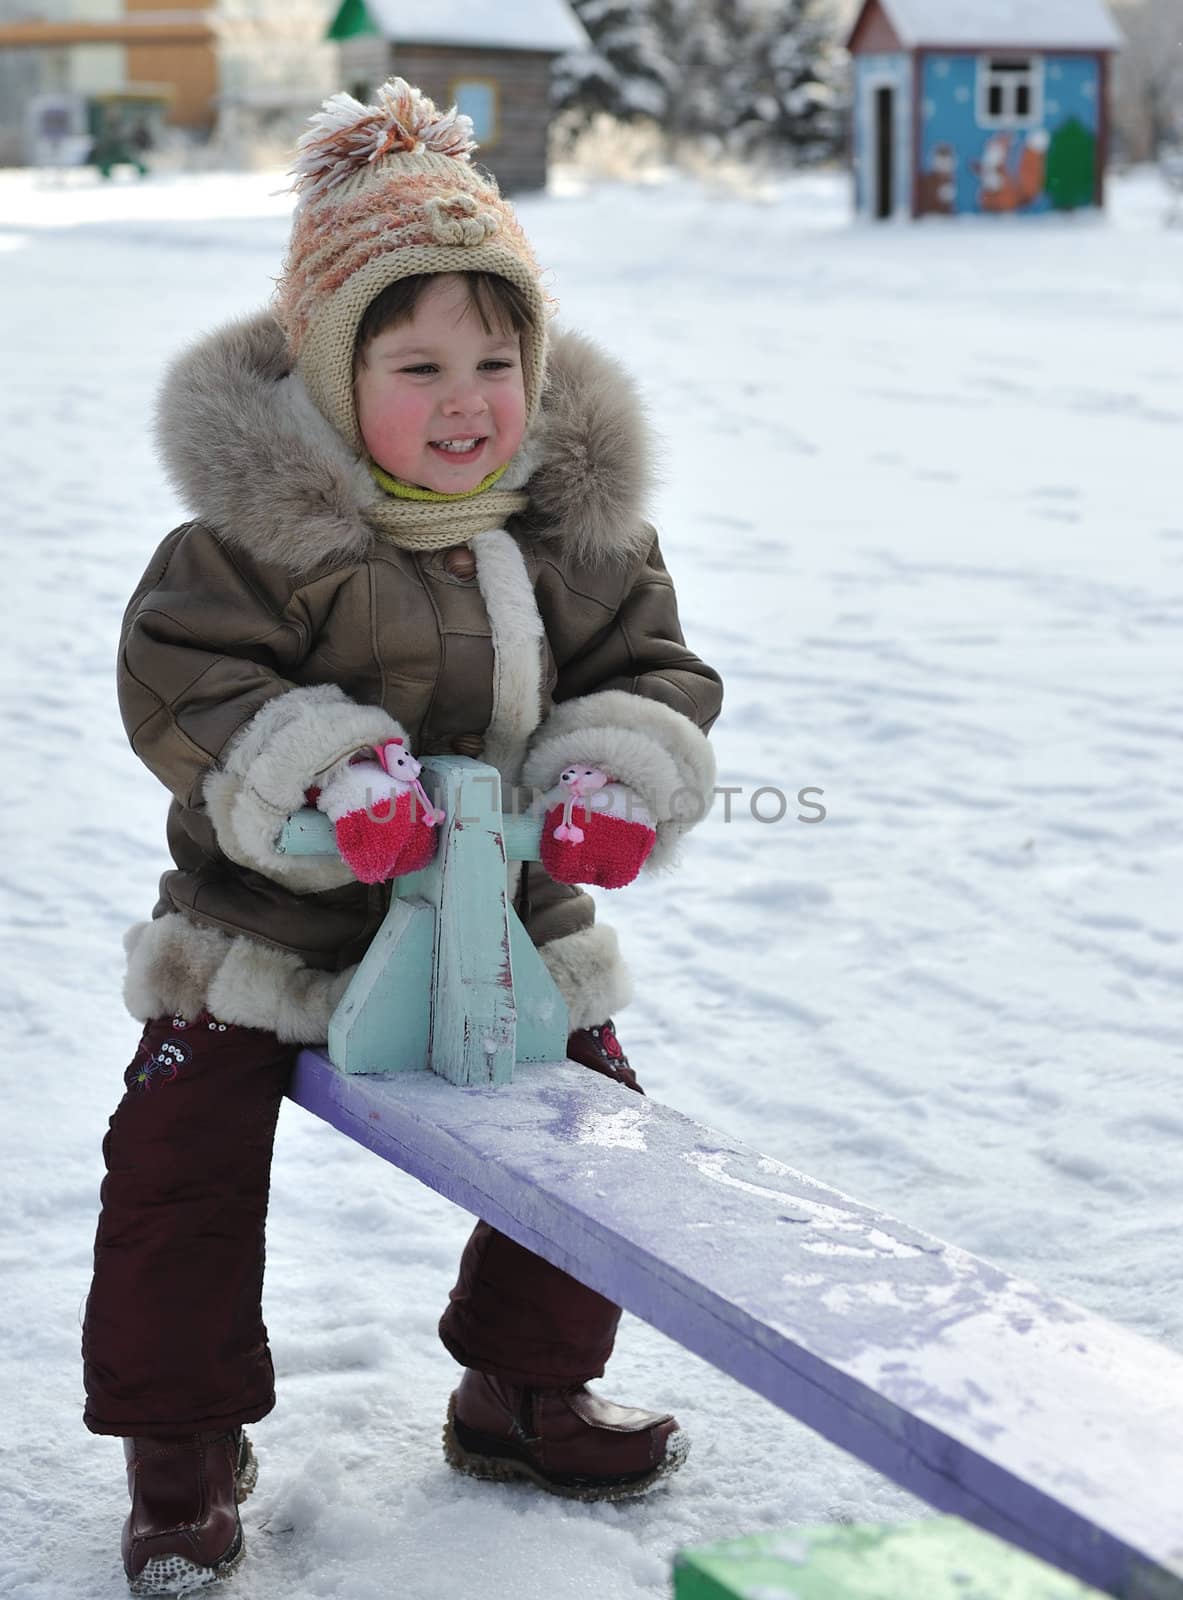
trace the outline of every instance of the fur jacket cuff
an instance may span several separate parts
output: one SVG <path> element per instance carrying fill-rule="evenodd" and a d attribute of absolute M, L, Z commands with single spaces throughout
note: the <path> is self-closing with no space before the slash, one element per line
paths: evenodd
<path fill-rule="evenodd" d="M 224 753 L 221 767 L 207 775 L 203 792 L 219 846 L 230 859 L 284 884 L 295 892 L 318 892 L 341 887 L 355 880 L 350 867 L 340 859 L 283 855 L 275 846 L 286 819 L 305 805 L 305 790 L 321 781 L 330 767 L 360 749 L 406 735 L 399 723 L 381 708 L 361 705 L 348 698 L 336 684 L 289 690 L 267 702 L 235 736 Z"/>
<path fill-rule="evenodd" d="M 653 819 L 658 839 L 643 870 L 674 864 L 680 838 L 707 814 L 713 799 L 716 763 L 708 740 L 691 719 L 661 702 L 622 690 L 605 690 L 557 704 L 534 736 L 522 770 L 521 781 L 533 790 L 550 791 L 567 765 L 580 762 L 600 767 L 641 796 Z"/>

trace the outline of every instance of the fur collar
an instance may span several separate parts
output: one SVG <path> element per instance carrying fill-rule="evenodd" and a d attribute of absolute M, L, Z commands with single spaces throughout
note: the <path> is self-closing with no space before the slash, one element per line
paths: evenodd
<path fill-rule="evenodd" d="M 166 371 L 156 413 L 156 439 L 169 479 L 192 513 L 251 555 L 302 575 L 320 566 L 361 559 L 376 539 L 364 513 L 382 496 L 365 467 L 313 404 L 301 377 L 291 369 L 282 332 L 272 313 L 264 312 L 226 325 L 187 348 Z M 647 547 L 653 534 L 645 525 L 645 502 L 652 485 L 652 440 L 637 392 L 620 364 L 577 333 L 551 333 L 541 411 L 498 489 L 528 487 L 531 509 L 515 526 L 527 541 L 562 544 L 565 554 L 579 562 L 625 562 Z"/>

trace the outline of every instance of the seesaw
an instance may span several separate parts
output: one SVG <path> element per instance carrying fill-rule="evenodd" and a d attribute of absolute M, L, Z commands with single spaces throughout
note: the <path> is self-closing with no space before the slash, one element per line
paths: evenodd
<path fill-rule="evenodd" d="M 303 1051 L 289 1092 L 296 1103 L 611 1299 L 934 1506 L 1006 1541 L 1010 1551 L 952 1519 L 901 1529 L 791 1530 L 769 1555 L 767 1537 L 679 1556 L 675 1576 L 679 1600 L 716 1600 L 776 1592 L 811 1600 L 898 1596 L 898 1600 L 1065 1600 L 1094 1590 L 1131 1600 L 1183 1600 L 1183 1358 L 565 1059 L 567 1008 L 507 898 L 507 861 L 538 859 L 539 821 L 503 814 L 496 770 L 465 758 L 425 758 L 423 777 L 447 815 L 435 862 L 394 885 L 389 912 L 330 1023 L 327 1053 Z M 333 853 L 332 827 L 317 811 L 290 819 L 281 846 L 292 853 Z"/>

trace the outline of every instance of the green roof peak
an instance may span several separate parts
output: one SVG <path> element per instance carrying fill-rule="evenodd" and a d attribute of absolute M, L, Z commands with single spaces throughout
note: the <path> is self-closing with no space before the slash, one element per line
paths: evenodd
<path fill-rule="evenodd" d="M 374 22 L 367 8 L 365 0 L 342 0 L 326 35 L 326 39 L 338 41 L 365 35 L 377 35 L 381 32 Z"/>

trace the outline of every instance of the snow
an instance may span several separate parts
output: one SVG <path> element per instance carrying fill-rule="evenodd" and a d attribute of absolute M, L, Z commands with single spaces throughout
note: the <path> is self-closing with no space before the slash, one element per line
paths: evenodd
<path fill-rule="evenodd" d="M 638 976 L 638 1000 L 617 1019 L 626 1048 L 651 1094 L 783 1161 L 1169 1346 L 1183 1350 L 1177 1232 L 1183 1195 L 1183 929 L 1179 643 L 1183 609 L 1183 515 L 1174 492 L 1183 332 L 1183 231 L 1162 228 L 1165 199 L 1150 173 L 1113 184 L 1111 219 L 981 220 L 884 229 L 850 222 L 846 183 L 809 176 L 756 203 L 677 181 L 637 188 L 565 184 L 519 208 L 570 324 L 599 339 L 638 372 L 666 446 L 658 516 L 689 640 L 724 673 L 728 697 L 715 736 L 721 784 L 743 787 L 692 836 L 681 873 L 602 897 Z M 0 1591 L 10 1600 L 124 1596 L 117 1541 L 125 1503 L 119 1445 L 82 1429 L 78 1343 L 101 1173 L 100 1140 L 139 1033 L 120 1003 L 121 930 L 150 911 L 163 866 L 165 796 L 131 755 L 115 708 L 112 663 L 121 610 L 158 540 L 182 516 L 153 457 L 145 423 L 163 362 L 191 335 L 260 303 L 279 267 L 290 203 L 276 174 L 113 183 L 0 173 L 0 335 L 5 351 L 0 472 L 7 489 L 7 664 L 0 707 L 11 781 L 1 997 L 8 1022 L 0 1144 L 0 1416 Z M 629 1316 L 601 1390 L 615 1399 L 675 1410 L 694 1441 L 687 1467 L 638 1505 L 584 1506 L 453 1476 L 438 1436 L 455 1369 L 434 1335 L 470 1219 L 289 1105 L 280 1117 L 265 1302 L 279 1377 L 278 1408 L 253 1429 L 262 1477 L 244 1512 L 250 1554 L 232 1590 L 242 1600 L 379 1600 L 478 1592 L 492 1600 L 659 1600 L 679 1546 L 830 1519 L 895 1520 L 919 1513 L 914 1501 Z M 755 822 L 749 807 L 760 787 L 788 794 L 784 821 Z M 820 788 L 825 821 L 796 822 L 804 786 Z"/>
<path fill-rule="evenodd" d="M 880 0 L 884 10 L 906 48 L 928 45 L 1028 48 L 1057 47 L 1081 49 L 1120 49 L 1123 37 L 1102 0 Z"/>
<path fill-rule="evenodd" d="M 428 43 L 561 52 L 588 48 L 587 34 L 566 0 L 366 0 L 367 11 L 387 39 L 395 43 Z"/>

